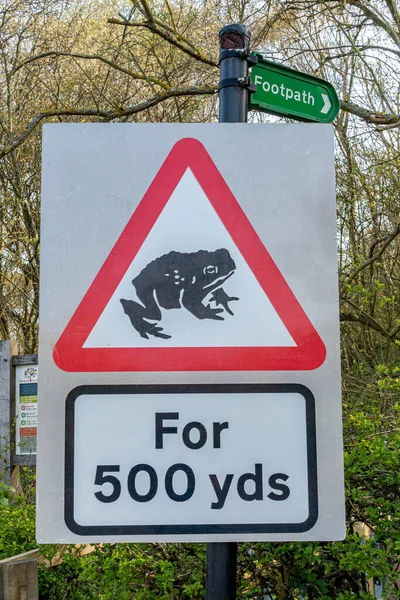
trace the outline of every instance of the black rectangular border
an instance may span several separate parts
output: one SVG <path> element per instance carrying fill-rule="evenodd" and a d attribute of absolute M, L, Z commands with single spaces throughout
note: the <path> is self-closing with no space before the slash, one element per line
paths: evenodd
<path fill-rule="evenodd" d="M 312 391 L 300 384 L 164 384 L 162 385 L 84 385 L 74 388 L 68 395 L 66 399 L 65 442 L 65 478 L 64 519 L 69 530 L 78 535 L 84 536 L 119 535 L 156 535 L 225 534 L 302 533 L 312 529 L 318 518 L 317 454 L 316 449 L 315 402 Z M 79 525 L 74 518 L 74 445 L 75 423 L 75 401 L 80 395 L 99 394 L 184 394 L 182 393 L 196 394 L 219 393 L 298 393 L 304 397 L 306 406 L 307 459 L 308 479 L 309 516 L 303 523 L 221 524 L 187 525 L 183 524 L 165 525 L 94 525 Z"/>

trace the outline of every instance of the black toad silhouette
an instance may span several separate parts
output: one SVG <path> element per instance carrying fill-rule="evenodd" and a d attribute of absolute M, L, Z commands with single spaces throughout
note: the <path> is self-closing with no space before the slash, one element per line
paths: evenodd
<path fill-rule="evenodd" d="M 148 320 L 159 321 L 163 318 L 160 307 L 164 309 L 185 308 L 198 319 L 204 319 L 225 320 L 220 314 L 225 311 L 233 315 L 228 302 L 239 300 L 237 297 L 229 297 L 221 286 L 230 277 L 234 274 L 236 266 L 227 249 L 222 248 L 212 252 L 202 250 L 192 253 L 182 253 L 173 251 L 158 258 L 148 264 L 132 281 L 136 294 L 142 305 L 132 300 L 120 299 L 122 306 L 132 325 L 143 338 L 149 339 L 149 335 L 168 340 L 171 336 L 164 333 L 162 328 Z M 210 292 L 214 292 L 208 301 L 224 308 L 211 308 L 209 304 L 204 305 L 203 301 Z"/>

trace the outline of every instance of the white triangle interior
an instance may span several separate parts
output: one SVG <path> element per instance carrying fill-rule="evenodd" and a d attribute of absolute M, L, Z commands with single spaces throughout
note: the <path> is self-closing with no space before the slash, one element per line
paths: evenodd
<path fill-rule="evenodd" d="M 187 169 L 146 239 L 105 308 L 84 344 L 84 348 L 103 348 L 108 347 L 121 348 L 218 347 L 292 347 L 296 344 L 236 246 L 228 232 L 191 171 Z M 164 339 L 151 336 L 147 339 L 141 337 L 133 327 L 120 302 L 121 298 L 139 302 L 132 281 L 150 262 L 172 251 L 190 253 L 206 250 L 212 252 L 220 248 L 226 248 L 236 264 L 236 271 L 222 286 L 226 294 L 240 299 L 229 304 L 234 314 L 221 313 L 225 320 L 198 319 L 184 308 L 166 310 L 161 308 L 162 319 L 157 323 L 170 338 Z M 202 303 L 207 304 L 207 299 Z"/>

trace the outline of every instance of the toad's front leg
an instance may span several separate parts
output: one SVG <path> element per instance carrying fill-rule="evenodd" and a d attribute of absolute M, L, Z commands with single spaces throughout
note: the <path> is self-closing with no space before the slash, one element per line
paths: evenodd
<path fill-rule="evenodd" d="M 238 297 L 234 297 L 228 296 L 223 288 L 219 288 L 213 292 L 210 298 L 210 302 L 215 302 L 216 306 L 221 305 L 229 314 L 233 316 L 234 314 L 232 310 L 229 305 L 229 302 L 240 300 Z"/>
<path fill-rule="evenodd" d="M 222 309 L 212 309 L 209 305 L 205 306 L 202 304 L 203 296 L 196 291 L 190 290 L 185 290 L 183 294 L 181 302 L 184 308 L 185 308 L 198 319 L 203 319 L 224 320 L 224 318 L 218 314 L 224 311 Z"/>

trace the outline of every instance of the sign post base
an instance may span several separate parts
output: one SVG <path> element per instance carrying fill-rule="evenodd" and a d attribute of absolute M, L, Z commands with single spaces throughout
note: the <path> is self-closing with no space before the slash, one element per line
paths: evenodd
<path fill-rule="evenodd" d="M 237 560 L 237 543 L 230 542 L 228 543 L 207 543 L 206 576 L 206 600 L 234 600 L 236 597 L 236 582 Z"/>

